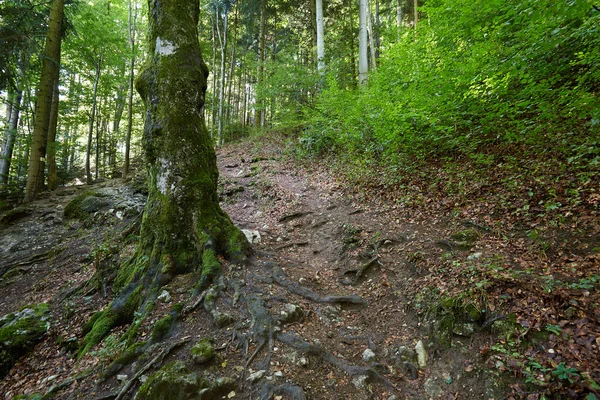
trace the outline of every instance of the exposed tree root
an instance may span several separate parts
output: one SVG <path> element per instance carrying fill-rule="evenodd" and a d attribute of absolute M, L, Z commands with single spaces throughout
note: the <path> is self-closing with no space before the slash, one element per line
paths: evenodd
<path fill-rule="evenodd" d="M 115 398 L 115 400 L 121 400 L 125 396 L 132 386 L 139 378 L 143 374 L 156 364 L 160 365 L 168 354 L 176 348 L 190 341 L 189 337 L 176 342 L 171 344 L 163 349 L 160 353 L 142 367 L 130 380 L 128 380 L 118 393 Z"/>
<path fill-rule="evenodd" d="M 321 346 L 304 341 L 295 335 L 287 333 L 277 333 L 275 337 L 280 342 L 302 352 L 316 356 L 331 364 L 351 376 L 356 376 L 365 375 L 383 384 L 396 391 L 400 392 L 401 390 L 374 369 L 369 367 L 364 367 L 350 364 L 328 352 Z"/>
<path fill-rule="evenodd" d="M 288 279 L 281 267 L 273 266 L 272 277 L 273 282 L 284 288 L 289 292 L 297 295 L 316 303 L 344 303 L 360 305 L 366 305 L 367 303 L 363 298 L 357 295 L 335 296 L 329 295 L 323 296 L 299 284 Z"/>

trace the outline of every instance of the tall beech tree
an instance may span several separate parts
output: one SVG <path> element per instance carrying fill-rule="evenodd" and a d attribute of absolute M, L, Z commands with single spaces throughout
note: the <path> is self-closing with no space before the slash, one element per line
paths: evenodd
<path fill-rule="evenodd" d="M 31 145 L 25 198 L 25 202 L 33 201 L 39 191 L 43 188 L 44 180 L 44 172 L 48 132 L 50 121 L 53 94 L 60 66 L 61 33 L 64 10 L 64 0 L 54 0 L 52 5 L 42 64 L 42 69 L 37 97 L 34 128 Z"/>
<path fill-rule="evenodd" d="M 218 173 L 213 145 L 204 121 L 204 110 L 208 71 L 201 54 L 198 39 L 199 3 L 195 0 L 149 0 L 149 58 L 136 81 L 136 87 L 145 104 L 145 123 L 143 145 L 149 176 L 149 195 L 143 218 L 139 244 L 132 259 L 120 267 L 113 288 L 119 295 L 101 314 L 96 316 L 92 329 L 85 337 L 80 355 L 84 353 L 106 335 L 112 327 L 132 321 L 135 312 L 157 295 L 158 287 L 168 281 L 177 273 L 193 270 L 198 271 L 199 278 L 198 289 L 203 289 L 220 271 L 218 253 L 237 262 L 245 258 L 249 245 L 244 235 L 221 209 L 218 201 L 217 188 Z"/>

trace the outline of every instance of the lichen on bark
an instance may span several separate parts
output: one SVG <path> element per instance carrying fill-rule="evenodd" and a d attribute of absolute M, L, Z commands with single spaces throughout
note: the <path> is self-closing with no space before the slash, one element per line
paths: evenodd
<path fill-rule="evenodd" d="M 207 286 L 221 270 L 217 256 L 221 255 L 235 262 L 242 262 L 249 250 L 247 239 L 220 207 L 217 192 L 218 173 L 214 148 L 206 127 L 203 115 L 208 70 L 200 53 L 197 28 L 199 9 L 198 1 L 191 0 L 149 0 L 149 58 L 136 81 L 136 87 L 145 103 L 145 123 L 143 145 L 149 176 L 149 195 L 142 222 L 140 240 L 133 259 L 123 265 L 117 276 L 115 288 L 121 290 L 118 296 L 96 321 L 84 340 L 81 354 L 99 341 L 114 324 L 131 322 L 134 312 L 156 296 L 157 289 L 171 279 L 174 274 L 198 270 L 199 278 L 199 290 Z"/>

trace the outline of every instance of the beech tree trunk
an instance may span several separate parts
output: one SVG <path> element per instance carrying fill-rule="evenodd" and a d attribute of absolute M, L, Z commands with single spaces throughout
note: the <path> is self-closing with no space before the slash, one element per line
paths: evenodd
<path fill-rule="evenodd" d="M 0 160 L 0 190 L 4 190 L 8 184 L 10 169 L 15 142 L 22 96 L 22 92 L 19 90 L 9 97 L 9 107 L 10 111 L 9 116 L 9 124 L 6 133 L 6 138 Z"/>
<path fill-rule="evenodd" d="M 91 184 L 93 183 L 91 167 L 90 161 L 93 141 L 94 121 L 95 123 L 97 104 L 97 100 L 98 84 L 100 76 L 102 60 L 102 56 L 99 57 L 96 67 L 94 84 L 93 95 L 92 107 L 90 117 L 88 133 L 88 138 L 86 154 L 86 183 Z M 98 162 L 96 159 L 96 166 Z"/>
<path fill-rule="evenodd" d="M 136 87 L 145 105 L 145 121 L 143 146 L 149 178 L 149 195 L 142 221 L 139 244 L 132 259 L 120 267 L 113 285 L 117 298 L 95 319 L 91 330 L 83 340 L 80 357 L 107 334 L 112 327 L 131 322 L 136 311 L 144 312 L 143 306 L 156 298 L 160 286 L 168 282 L 177 273 L 198 271 L 198 291 L 203 290 L 220 271 L 219 254 L 235 261 L 244 259 L 250 247 L 244 235 L 221 209 L 218 201 L 217 188 L 218 172 L 213 144 L 205 124 L 204 110 L 208 71 L 200 52 L 197 29 L 199 13 L 198 0 L 149 0 L 149 58 L 136 81 Z"/>
<path fill-rule="evenodd" d="M 220 146 L 224 143 L 223 132 L 224 93 L 225 81 L 226 57 L 228 27 L 228 10 L 224 6 L 223 13 L 223 33 L 219 28 L 218 7 L 217 10 L 216 27 L 220 45 L 221 61 L 220 71 L 219 92 L 218 121 L 217 120 L 218 127 L 217 142 Z"/>
<path fill-rule="evenodd" d="M 317 63 L 318 71 L 322 73 L 324 69 L 325 65 L 324 60 L 324 36 L 323 13 L 323 9 L 322 0 L 316 0 L 316 15 L 317 37 Z"/>
<path fill-rule="evenodd" d="M 259 55 L 258 78 L 257 86 L 260 88 L 264 80 L 264 65 L 265 57 L 266 35 L 266 6 L 267 0 L 262 0 L 261 9 L 259 40 Z M 264 100 L 256 98 L 255 108 L 256 106 L 255 119 L 255 126 L 264 127 Z"/>
<path fill-rule="evenodd" d="M 48 178 L 48 189 L 52 191 L 56 190 L 58 184 L 57 179 L 56 154 L 56 137 L 58 122 L 59 100 L 60 100 L 59 89 L 59 83 L 58 76 L 56 76 L 53 93 L 52 100 L 51 114 L 48 131 L 47 148 Z"/>
<path fill-rule="evenodd" d="M 362 85 L 366 84 L 368 79 L 368 71 L 369 67 L 368 62 L 368 38 L 367 29 L 368 7 L 368 0 L 360 0 L 359 7 L 359 77 L 359 84 Z"/>
<path fill-rule="evenodd" d="M 129 67 L 128 107 L 127 120 L 127 129 L 125 145 L 125 152 L 123 172 L 123 178 L 126 178 L 129 173 L 130 167 L 130 152 L 133 116 L 133 102 L 134 80 L 134 71 L 136 56 L 135 38 L 136 34 L 137 8 L 137 2 L 135 9 L 132 11 L 132 0 L 129 0 L 129 17 L 128 21 L 129 29 L 129 40 L 131 52 L 131 57 Z"/>
<path fill-rule="evenodd" d="M 30 202 L 35 200 L 37 194 L 43 187 L 46 150 L 55 76 L 58 75 L 62 24 L 64 5 L 64 0 L 53 0 L 50 15 L 49 24 L 44 51 L 44 57 L 42 57 L 42 71 L 40 77 L 40 83 L 37 96 L 34 128 L 29 157 L 29 163 L 25 197 L 24 202 Z"/>

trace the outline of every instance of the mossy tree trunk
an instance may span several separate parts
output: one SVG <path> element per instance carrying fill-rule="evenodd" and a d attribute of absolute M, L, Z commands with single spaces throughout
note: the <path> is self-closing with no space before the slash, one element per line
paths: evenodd
<path fill-rule="evenodd" d="M 25 198 L 25 203 L 35 200 L 37 193 L 43 189 L 47 141 L 54 87 L 54 83 L 58 76 L 60 65 L 61 34 L 64 5 L 64 0 L 54 0 L 50 11 L 49 26 L 46 38 L 39 88 L 37 94 L 34 128 L 29 157 L 29 164 Z"/>
<path fill-rule="evenodd" d="M 242 261 L 250 248 L 244 235 L 221 209 L 218 202 L 217 187 L 218 172 L 213 144 L 206 128 L 203 113 L 208 72 L 200 53 L 197 29 L 199 6 L 197 0 L 149 0 L 149 59 L 136 81 L 136 87 L 146 106 L 143 146 L 150 179 L 149 196 L 143 218 L 139 244 L 133 259 L 121 267 L 112 288 L 121 292 L 109 307 L 95 318 L 91 330 L 84 340 L 82 354 L 102 339 L 112 326 L 130 322 L 135 312 L 157 293 L 159 287 L 168 281 L 174 274 L 198 270 L 199 278 L 198 288 L 202 290 L 220 271 L 219 254 L 235 261 Z"/>

